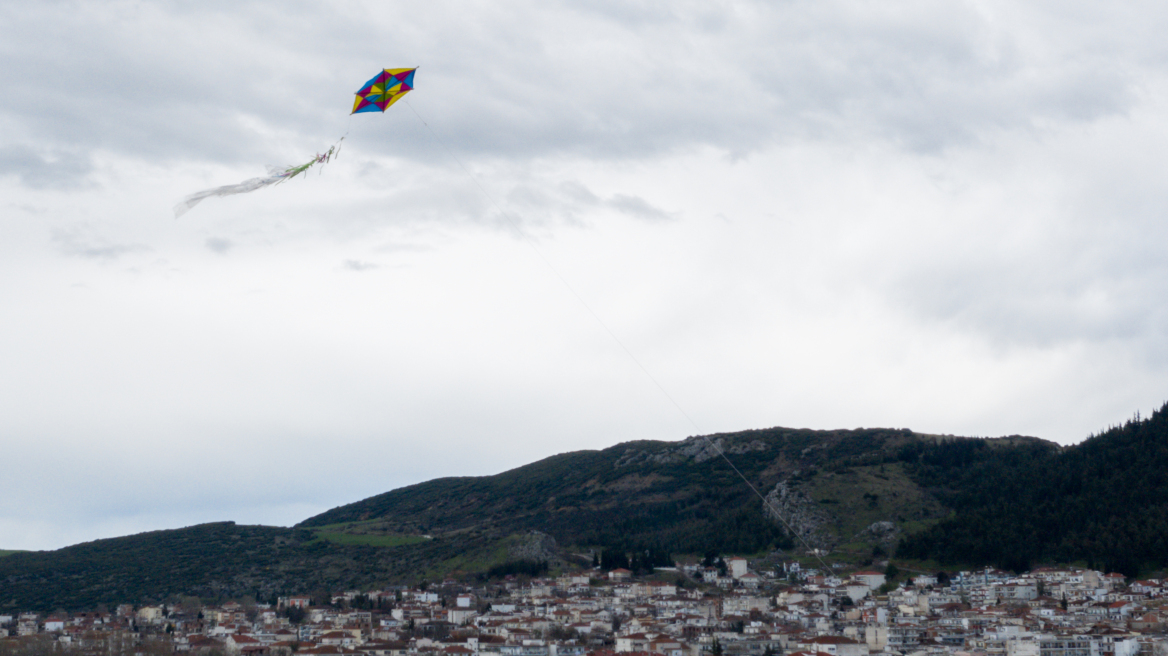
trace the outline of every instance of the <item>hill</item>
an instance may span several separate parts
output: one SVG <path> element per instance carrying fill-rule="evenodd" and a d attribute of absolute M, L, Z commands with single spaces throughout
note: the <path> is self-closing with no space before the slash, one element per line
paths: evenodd
<path fill-rule="evenodd" d="M 778 428 L 691 438 L 678 442 L 630 442 L 602 450 L 562 454 L 493 476 L 436 479 L 335 508 L 290 528 L 212 524 L 86 543 L 51 552 L 16 553 L 0 558 L 0 609 L 78 609 L 125 602 L 159 601 L 182 595 L 210 597 L 270 596 L 370 587 L 442 577 L 502 573 L 539 560 L 554 569 L 581 566 L 595 553 L 636 554 L 642 567 L 678 554 L 801 552 L 803 544 L 830 551 L 832 560 L 862 564 L 881 552 L 940 563 L 1021 568 L 1042 561 L 1080 561 L 1126 572 L 1167 565 L 1168 500 L 1168 412 L 1163 408 L 1147 419 L 1136 419 L 1069 448 L 1028 437 L 981 439 L 919 434 L 904 429 L 810 430 Z M 771 503 L 765 506 L 710 445 L 711 440 Z"/>
<path fill-rule="evenodd" d="M 553 567 L 580 566 L 572 552 L 650 550 L 662 559 L 673 553 L 735 552 L 750 553 L 793 547 L 794 541 L 702 437 L 676 442 L 630 442 L 602 450 L 562 454 L 493 476 L 439 479 L 403 488 L 323 513 L 292 528 L 241 526 L 226 522 L 96 541 L 49 552 L 16 553 L 0 559 L 0 608 L 77 609 L 126 602 L 158 601 L 178 595 L 227 596 L 288 594 L 408 582 L 461 573 L 480 573 L 520 561 L 549 561 Z M 902 446 L 939 439 L 902 430 L 825 431 L 772 429 L 711 436 L 758 489 L 771 494 L 785 519 L 801 526 L 807 540 L 864 555 L 875 544 L 891 545 L 900 528 L 877 535 L 863 533 L 869 524 L 889 519 L 916 527 L 937 521 L 949 511 L 919 490 L 893 458 Z"/>
<path fill-rule="evenodd" d="M 805 524 L 806 538 L 825 548 L 866 540 L 861 534 L 872 522 L 928 522 L 943 518 L 948 511 L 906 477 L 906 472 L 893 460 L 905 445 L 934 442 L 936 438 L 899 430 L 810 431 L 777 428 L 686 439 L 681 442 L 630 442 L 602 450 L 562 454 L 494 476 L 440 479 L 400 489 L 337 508 L 302 522 L 299 527 L 335 526 L 338 530 L 366 534 L 413 534 L 497 536 L 540 530 L 566 545 L 632 550 L 655 549 L 676 553 L 703 553 L 711 550 L 750 553 L 795 545 L 780 523 L 769 517 L 764 505 L 709 444 L 717 444 L 756 488 L 772 495 L 784 519 Z"/>

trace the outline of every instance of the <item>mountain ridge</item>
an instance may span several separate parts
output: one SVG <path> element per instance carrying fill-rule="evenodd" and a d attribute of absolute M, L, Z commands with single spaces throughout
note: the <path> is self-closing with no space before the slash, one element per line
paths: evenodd
<path fill-rule="evenodd" d="M 1168 418 L 1163 407 L 1147 419 L 1133 420 L 1069 447 L 1029 436 L 978 438 L 917 433 L 907 429 L 810 430 L 775 427 L 667 441 L 634 440 L 602 449 L 562 453 L 489 476 L 436 478 L 333 508 L 287 528 L 214 523 L 89 542 L 50 552 L 15 553 L 0 559 L 0 609 L 83 609 L 103 604 L 156 602 L 182 595 L 209 597 L 254 596 L 360 589 L 451 576 L 473 577 L 504 571 L 516 561 L 545 560 L 555 570 L 582 566 L 577 553 L 641 553 L 659 560 L 674 554 L 731 553 L 799 557 L 804 542 L 829 553 L 833 561 L 863 565 L 878 552 L 943 564 L 1023 566 L 1050 559 L 1088 559 L 1129 571 L 1166 564 L 1156 551 L 1168 537 L 1167 479 L 1149 468 L 1168 467 Z M 1089 526 L 1107 526 L 1098 508 L 1114 514 L 1112 532 L 1132 539 L 1133 549 L 1085 535 L 1062 508 L 1064 504 Z M 1050 522 L 1012 507 L 1011 494 L 1064 519 Z M 1128 511 L 1107 496 L 1111 480 L 1129 486 Z M 715 443 L 770 503 L 765 505 L 710 445 Z M 1130 511 L 1133 502 L 1151 504 L 1154 522 Z M 1109 466 L 1088 476 L 1079 470 L 1102 458 Z M 1042 502 L 1042 495 L 1057 495 L 1058 502 Z M 1032 469 L 1045 480 L 1030 481 Z"/>

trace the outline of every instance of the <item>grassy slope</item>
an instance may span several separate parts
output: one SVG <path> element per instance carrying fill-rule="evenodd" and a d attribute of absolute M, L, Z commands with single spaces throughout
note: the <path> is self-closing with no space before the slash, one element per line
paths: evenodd
<path fill-rule="evenodd" d="M 316 531 L 315 534 L 318 539 L 341 545 L 357 545 L 379 547 L 396 547 L 417 544 L 425 542 L 427 538 L 420 536 L 390 535 L 375 535 L 355 533 L 349 533 L 342 531 Z"/>
<path fill-rule="evenodd" d="M 870 466 L 847 468 L 837 472 L 822 472 L 802 485 L 809 496 L 834 515 L 836 520 L 831 529 L 840 545 L 836 550 L 839 556 L 850 555 L 861 558 L 872 550 L 873 540 L 864 531 L 875 522 L 893 521 L 907 534 L 933 525 L 950 512 L 933 496 L 914 483 L 900 462 Z"/>

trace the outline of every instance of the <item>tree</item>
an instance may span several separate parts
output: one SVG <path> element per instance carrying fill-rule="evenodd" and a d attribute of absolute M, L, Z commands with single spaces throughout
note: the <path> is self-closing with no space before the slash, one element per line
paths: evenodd
<path fill-rule="evenodd" d="M 887 566 L 884 573 L 887 581 L 891 582 L 893 580 L 898 576 L 900 572 L 899 568 L 890 562 Z"/>
<path fill-rule="evenodd" d="M 715 637 L 712 644 L 711 649 L 711 656 L 723 656 L 724 651 L 722 646 L 720 642 L 717 637 Z"/>
<path fill-rule="evenodd" d="M 612 548 L 607 548 L 601 551 L 600 560 L 600 565 L 603 570 L 611 570 L 620 568 L 625 569 L 630 569 L 630 564 L 628 556 L 623 550 Z"/>
<path fill-rule="evenodd" d="M 303 622 L 306 614 L 306 612 L 303 608 L 296 606 L 289 606 L 284 609 L 284 615 L 288 618 L 290 623 L 297 625 Z"/>

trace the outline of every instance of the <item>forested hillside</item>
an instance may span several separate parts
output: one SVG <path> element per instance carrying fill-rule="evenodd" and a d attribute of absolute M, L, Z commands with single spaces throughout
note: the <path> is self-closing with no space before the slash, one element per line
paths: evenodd
<path fill-rule="evenodd" d="M 1082 562 L 1092 567 L 1134 575 L 1142 568 L 1168 568 L 1168 404 L 1146 419 L 1135 419 L 1071 447 L 1056 449 L 1044 444 L 1020 444 L 1010 449 L 995 448 L 983 441 L 924 442 L 903 446 L 900 455 L 914 478 L 956 511 L 953 516 L 925 531 L 904 538 L 897 556 L 974 564 L 993 564 L 1020 571 L 1040 562 Z"/>

